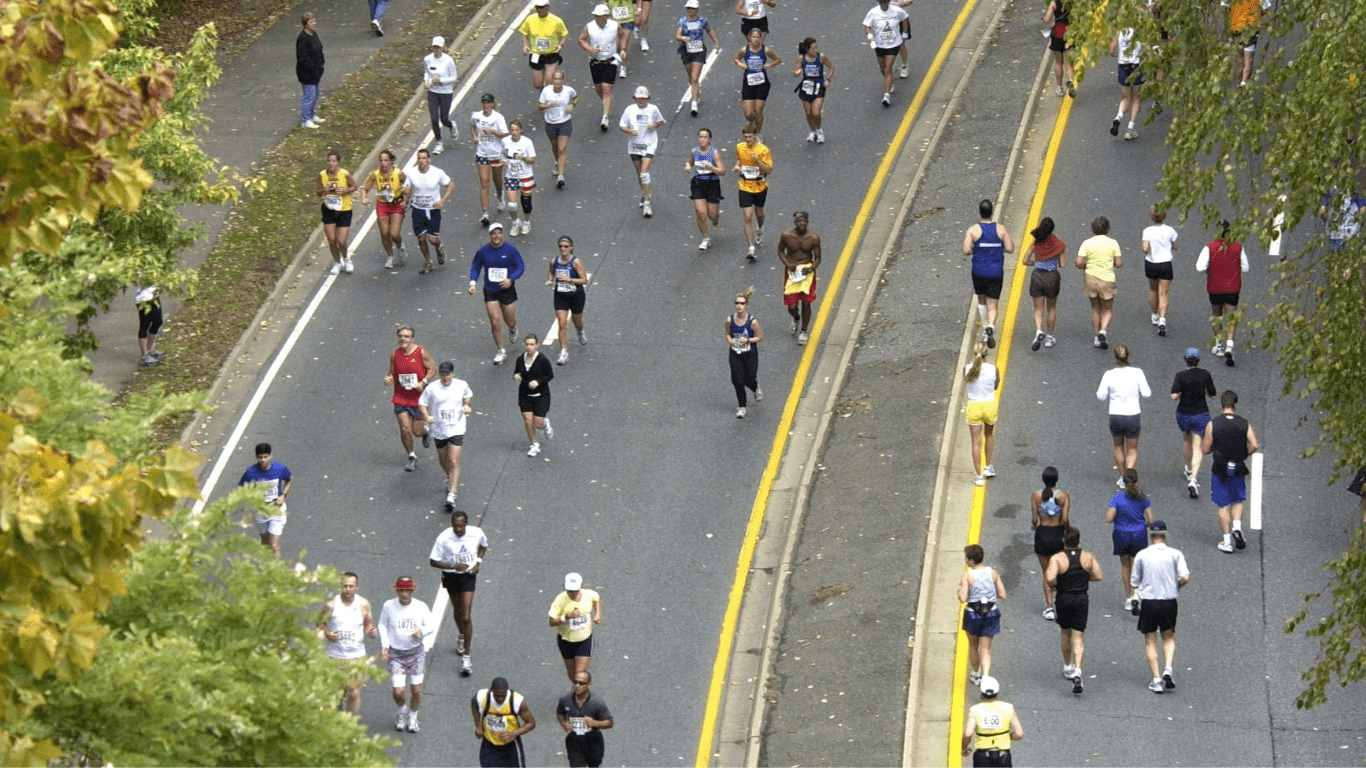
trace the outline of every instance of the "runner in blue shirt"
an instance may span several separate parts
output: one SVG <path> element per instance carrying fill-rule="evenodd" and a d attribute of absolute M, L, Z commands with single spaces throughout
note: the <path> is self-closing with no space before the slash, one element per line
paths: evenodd
<path fill-rule="evenodd" d="M 286 523 L 286 498 L 292 486 L 292 473 L 283 463 L 272 461 L 272 446 L 264 442 L 256 445 L 255 450 L 257 462 L 244 471 L 238 486 L 257 485 L 263 492 L 264 510 L 258 507 L 255 516 L 255 521 L 262 544 L 270 548 L 275 555 L 279 557 L 279 539 Z"/>
<path fill-rule="evenodd" d="M 515 281 L 523 275 L 525 267 L 521 254 L 513 245 L 504 241 L 503 224 L 495 222 L 488 225 L 489 243 L 479 248 L 474 257 L 469 274 L 470 279 L 468 291 L 471 296 L 475 293 L 481 269 L 484 273 L 484 300 L 491 328 L 493 339 L 498 350 L 493 360 L 494 365 L 502 364 L 506 358 L 506 349 L 503 342 L 502 322 L 507 324 L 510 344 L 515 344 L 517 340 L 515 304 L 517 300 Z"/>

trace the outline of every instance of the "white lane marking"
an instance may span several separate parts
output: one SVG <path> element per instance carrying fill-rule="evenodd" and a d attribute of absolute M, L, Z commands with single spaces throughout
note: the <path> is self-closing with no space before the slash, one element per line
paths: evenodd
<path fill-rule="evenodd" d="M 1262 511 L 1263 461 L 1264 455 L 1260 452 L 1252 454 L 1251 479 L 1251 485 L 1249 503 L 1249 525 L 1252 530 L 1262 530 Z"/>
<path fill-rule="evenodd" d="M 424 639 L 424 645 L 427 651 L 431 651 L 435 645 L 441 628 L 444 624 L 444 616 L 449 605 L 449 595 L 438 581 L 438 592 L 431 606 L 432 616 L 436 627 L 432 633 Z"/>
<path fill-rule="evenodd" d="M 715 60 L 719 57 L 720 52 L 720 48 L 713 48 L 706 61 L 699 77 L 699 89 L 709 73 Z M 675 111 L 675 115 L 679 114 L 689 103 L 692 90 L 690 83 L 684 90 L 678 106 Z"/>
<path fill-rule="evenodd" d="M 1284 220 L 1284 212 L 1278 212 L 1274 219 L 1273 228 L 1276 235 L 1269 245 L 1269 255 L 1273 257 L 1280 257 Z M 1279 200 L 1283 203 L 1288 199 L 1285 195 L 1280 195 Z"/>

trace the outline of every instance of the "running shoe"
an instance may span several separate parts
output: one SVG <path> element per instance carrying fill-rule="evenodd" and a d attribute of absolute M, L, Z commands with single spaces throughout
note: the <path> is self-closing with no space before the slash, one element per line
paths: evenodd
<path fill-rule="evenodd" d="M 1149 690 L 1157 694 L 1162 694 L 1166 690 L 1163 681 L 1159 678 L 1154 678 L 1148 686 Z"/>
<path fill-rule="evenodd" d="M 147 354 L 156 359 L 160 360 L 165 357 L 165 353 L 159 350 L 151 349 Z"/>
<path fill-rule="evenodd" d="M 395 729 L 398 731 L 402 731 L 406 729 L 408 720 L 408 711 L 406 706 L 396 712 L 395 723 Z"/>
<path fill-rule="evenodd" d="M 1108 341 L 1108 334 L 1106 330 L 1101 330 L 1098 335 L 1100 342 L 1100 348 L 1104 350 L 1109 348 Z"/>
<path fill-rule="evenodd" d="M 507 211 L 507 206 L 506 201 L 502 193 L 500 193 L 499 198 L 497 202 L 497 207 L 499 211 Z"/>
<path fill-rule="evenodd" d="M 1212 348 L 1212 355 L 1216 357 L 1222 357 L 1224 354 L 1224 347 L 1222 343 L 1216 343 Z"/>
<path fill-rule="evenodd" d="M 1053 348 L 1056 344 L 1056 338 L 1051 335 L 1046 335 L 1044 339 L 1044 348 Z"/>
<path fill-rule="evenodd" d="M 979 475 L 975 475 L 973 482 L 975 486 L 985 486 L 986 480 L 985 476 Z"/>
<path fill-rule="evenodd" d="M 1044 619 L 1048 621 L 1055 621 L 1056 617 L 1056 613 L 1055 608 L 1051 607 L 1046 607 L 1042 613 Z"/>
<path fill-rule="evenodd" d="M 354 266 L 352 257 L 348 256 L 344 258 L 343 267 L 346 274 L 352 274 L 354 271 Z"/>
<path fill-rule="evenodd" d="M 642 214 L 644 218 L 651 218 L 653 214 L 652 206 L 650 201 L 646 200 L 642 207 Z"/>
<path fill-rule="evenodd" d="M 382 27 L 380 21 L 376 19 L 372 19 L 371 26 L 377 36 L 382 37 L 384 36 L 384 32 Z"/>
<path fill-rule="evenodd" d="M 490 223 L 490 218 L 489 213 L 486 209 L 481 215 L 480 222 L 482 226 L 487 227 Z"/>
<path fill-rule="evenodd" d="M 978 671 L 974 670 L 970 670 L 969 675 L 969 680 L 972 685 L 977 686 L 981 684 L 982 674 Z"/>
<path fill-rule="evenodd" d="M 1234 553 L 1234 548 L 1232 544 L 1228 542 L 1221 541 L 1217 546 L 1218 550 L 1225 553 Z"/>
<path fill-rule="evenodd" d="M 472 673 L 472 664 L 470 655 L 466 654 L 462 654 L 460 675 L 463 677 L 469 677 Z"/>
<path fill-rule="evenodd" d="M 437 264 L 444 264 L 446 260 L 446 255 L 443 244 L 438 243 L 435 247 L 437 255 Z"/>
<path fill-rule="evenodd" d="M 577 337 L 579 342 L 581 346 L 587 344 L 588 342 L 585 331 L 579 330 L 581 331 L 577 331 Z"/>
<path fill-rule="evenodd" d="M 391 269 L 395 268 L 395 259 L 393 256 L 389 256 L 384 263 L 384 269 Z"/>
<path fill-rule="evenodd" d="M 541 450 L 541 447 L 539 443 L 532 443 L 529 448 L 526 455 L 529 457 L 534 457 L 538 456 Z"/>
<path fill-rule="evenodd" d="M 500 348 L 495 355 L 493 359 L 493 365 L 501 365 L 505 361 L 507 354 L 505 349 Z"/>
<path fill-rule="evenodd" d="M 1131 610 L 1131 615 L 1136 616 L 1140 615 L 1141 609 L 1141 600 L 1136 595 L 1133 599 Z"/>
<path fill-rule="evenodd" d="M 698 250 L 707 250 L 710 245 L 710 237 L 704 237 L 700 242 L 698 246 Z"/>
<path fill-rule="evenodd" d="M 1246 542 L 1243 533 L 1240 529 L 1234 529 L 1232 532 L 1235 548 L 1239 550 L 1242 550 L 1246 548 Z"/>
<path fill-rule="evenodd" d="M 624 79 L 627 75 L 627 69 L 624 62 L 619 65 L 618 77 Z M 606 121 L 604 120 L 603 132 L 607 130 L 606 125 Z"/>
<path fill-rule="evenodd" d="M 1154 326 L 1158 325 L 1159 319 L 1159 315 L 1156 313 L 1150 313 L 1150 324 Z"/>
<path fill-rule="evenodd" d="M 1037 331 L 1031 343 L 1030 348 L 1031 351 L 1038 351 L 1043 343 L 1045 336 L 1042 331 Z"/>
<path fill-rule="evenodd" d="M 419 728 L 418 711 L 411 711 L 408 713 L 407 724 L 407 731 L 411 733 L 418 733 L 420 729 Z"/>
<path fill-rule="evenodd" d="M 554 438 L 554 431 L 553 427 L 548 419 L 546 419 L 545 424 L 544 433 L 547 440 L 550 440 Z"/>
<path fill-rule="evenodd" d="M 401 267 L 406 264 L 407 256 L 406 246 L 400 241 L 400 246 L 399 255 L 397 258 L 396 266 Z"/>
<path fill-rule="evenodd" d="M 556 189 L 563 189 L 565 185 L 565 179 L 563 175 L 557 175 L 556 184 Z"/>
<path fill-rule="evenodd" d="M 797 344 L 800 346 L 805 346 L 809 339 L 808 333 L 805 331 L 803 331 L 798 334 L 797 339 Z"/>
<path fill-rule="evenodd" d="M 518 340 L 517 328 L 514 326 L 508 328 L 509 336 L 509 343 L 515 345 Z"/>
<path fill-rule="evenodd" d="M 1132 128 L 1128 128 L 1125 132 L 1123 137 L 1125 141 L 1131 141 L 1139 138 L 1139 134 L 1137 130 Z"/>
<path fill-rule="evenodd" d="M 1077 669 L 1071 679 L 1073 683 L 1072 693 L 1075 695 L 1080 695 L 1084 689 L 1081 670 Z"/>
<path fill-rule="evenodd" d="M 1117 118 L 1112 120 L 1112 123 L 1109 129 L 1110 136 L 1118 136 L 1121 120 Z"/>
<path fill-rule="evenodd" d="M 884 107 L 890 107 L 891 105 L 890 92 L 886 92 L 882 98 L 881 102 Z"/>
<path fill-rule="evenodd" d="M 1125 599 L 1124 606 L 1124 611 L 1133 611 L 1136 602 L 1137 602 L 1136 598 L 1129 597 Z"/>
<path fill-rule="evenodd" d="M 1187 483 L 1187 488 L 1190 499 L 1199 499 L 1199 485 L 1197 479 L 1191 478 Z"/>
<path fill-rule="evenodd" d="M 600 122 L 600 131 L 606 133 L 609 128 L 609 124 L 608 119 L 605 115 Z"/>
<path fill-rule="evenodd" d="M 806 140 L 808 142 L 815 142 L 816 134 L 814 130 L 808 133 Z"/>
<path fill-rule="evenodd" d="M 438 140 L 434 145 L 431 150 L 431 155 L 441 155 L 444 151 L 444 146 L 443 142 Z"/>
<path fill-rule="evenodd" d="M 1099 349 L 1103 349 L 1101 336 L 1098 334 L 1096 334 L 1093 340 L 1093 346 Z"/>
<path fill-rule="evenodd" d="M 984 469 L 982 473 L 984 477 L 990 478 L 995 477 L 997 473 L 993 465 L 988 464 Z"/>
<path fill-rule="evenodd" d="M 1230 367 L 1234 367 L 1235 363 L 1234 358 L 1234 354 L 1232 344 L 1230 344 L 1224 347 L 1223 355 L 1226 366 Z"/>
<path fill-rule="evenodd" d="M 314 120 L 310 120 L 302 123 L 302 127 L 313 129 L 316 129 L 322 127 L 319 123 Z"/>
<path fill-rule="evenodd" d="M 901 64 L 899 72 L 899 76 L 901 79 L 905 79 L 909 76 L 908 64 Z"/>
<path fill-rule="evenodd" d="M 756 260 L 756 253 L 755 246 L 749 246 L 747 250 L 746 257 L 748 261 L 752 262 Z"/>
<path fill-rule="evenodd" d="M 446 496 L 446 505 L 453 505 L 456 501 L 457 495 L 454 491 L 449 491 Z"/>
<path fill-rule="evenodd" d="M 1057 86 L 1055 91 L 1057 96 L 1061 97 L 1065 95 L 1065 90 L 1063 86 Z"/>
<path fill-rule="evenodd" d="M 649 52 L 650 48 L 647 40 L 643 35 L 639 39 L 641 52 Z"/>
<path fill-rule="evenodd" d="M 1066 83 L 1066 87 L 1067 91 L 1069 97 L 1075 98 L 1075 94 L 1076 92 L 1074 84 L 1072 80 L 1068 80 Z"/>
<path fill-rule="evenodd" d="M 816 144 L 823 144 L 825 141 L 825 136 L 823 132 L 823 128 L 818 128 L 816 132 Z"/>
<path fill-rule="evenodd" d="M 335 275 L 340 274 L 343 265 L 339 262 L 335 262 L 330 269 L 328 274 Z"/>
<path fill-rule="evenodd" d="M 434 263 L 429 260 L 424 260 L 424 264 L 422 268 L 419 269 L 419 274 L 424 275 L 434 271 L 435 267 Z"/>
<path fill-rule="evenodd" d="M 159 360 L 149 353 L 141 356 L 139 363 L 143 366 L 154 366 L 159 364 Z"/>
<path fill-rule="evenodd" d="M 431 448 L 431 440 L 430 427 L 424 433 L 421 438 L 422 444 L 424 448 Z"/>
<path fill-rule="evenodd" d="M 737 409 L 735 416 L 738 419 L 745 419 L 747 410 L 742 406 Z"/>
<path fill-rule="evenodd" d="M 789 334 L 794 336 L 798 330 L 798 321 L 796 318 L 792 318 L 790 323 Z"/>
<path fill-rule="evenodd" d="M 983 340 L 989 349 L 996 347 L 996 341 L 994 335 L 994 328 L 988 325 L 983 332 Z"/>
<path fill-rule="evenodd" d="M 1117 478 L 1116 485 L 1119 490 L 1124 490 L 1125 485 L 1123 476 Z"/>
<path fill-rule="evenodd" d="M 754 389 L 755 398 L 756 402 L 762 401 L 763 397 L 763 391 L 759 388 Z"/>
<path fill-rule="evenodd" d="M 404 467 L 404 470 L 408 472 L 414 472 L 417 468 L 417 459 L 415 455 L 411 454 L 408 457 Z"/>
<path fill-rule="evenodd" d="M 1183 475 L 1186 480 L 1189 481 L 1193 479 L 1194 475 L 1190 468 L 1188 466 L 1183 468 Z"/>
<path fill-rule="evenodd" d="M 690 104 L 690 115 L 694 117 L 698 116 L 699 113 L 698 102 L 694 100 Z"/>
<path fill-rule="evenodd" d="M 1173 671 L 1171 667 L 1165 667 L 1162 674 L 1162 679 L 1164 686 L 1167 690 L 1172 690 L 1176 688 L 1173 675 Z"/>
<path fill-rule="evenodd" d="M 1076 674 L 1076 668 L 1069 664 L 1064 664 L 1062 671 L 1062 676 L 1069 681 Z"/>
<path fill-rule="evenodd" d="M 569 357 L 567 349 L 561 349 L 557 358 L 556 364 L 561 366 L 567 364 Z"/>
<path fill-rule="evenodd" d="M 1165 337 L 1167 334 L 1167 326 L 1165 318 L 1160 318 L 1157 327 L 1159 336 Z"/>

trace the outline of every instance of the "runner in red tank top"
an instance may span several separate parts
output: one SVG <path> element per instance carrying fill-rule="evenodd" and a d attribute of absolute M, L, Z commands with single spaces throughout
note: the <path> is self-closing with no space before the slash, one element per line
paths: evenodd
<path fill-rule="evenodd" d="M 418 400 L 436 369 L 433 359 L 423 348 L 414 342 L 415 332 L 412 327 L 407 325 L 398 327 L 397 333 L 399 344 L 391 356 L 388 373 L 384 380 L 385 385 L 393 387 L 392 401 L 399 430 L 400 439 L 407 456 L 405 471 L 416 471 L 417 459 L 413 444 L 413 436 L 421 437 L 424 448 L 430 446 L 430 437 L 425 423 L 418 408 Z"/>
<path fill-rule="evenodd" d="M 1236 317 L 1231 317 L 1225 322 L 1224 316 L 1236 311 L 1241 288 L 1241 274 L 1250 270 L 1247 254 L 1241 243 L 1229 239 L 1229 222 L 1220 221 L 1221 233 L 1219 238 L 1205 246 L 1200 255 L 1196 265 L 1197 271 L 1207 272 L 1207 283 L 1215 342 L 1212 352 L 1215 357 L 1223 357 L 1227 366 L 1234 366 L 1234 339 L 1236 327 Z"/>

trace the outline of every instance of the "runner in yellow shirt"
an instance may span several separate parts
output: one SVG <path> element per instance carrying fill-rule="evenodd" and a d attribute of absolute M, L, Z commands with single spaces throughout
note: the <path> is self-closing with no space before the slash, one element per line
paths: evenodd
<path fill-rule="evenodd" d="M 565 591 L 556 596 L 548 612 L 548 624 L 558 632 L 558 645 L 571 684 L 580 675 L 588 671 L 592 653 L 594 626 L 602 622 L 602 610 L 600 596 L 595 590 L 584 589 L 582 576 L 578 573 L 568 573 L 564 580 Z"/>
<path fill-rule="evenodd" d="M 536 0 L 533 14 L 528 16 L 519 27 L 523 42 L 523 53 L 527 55 L 532 72 L 532 85 L 538 92 L 542 90 L 562 62 L 561 51 L 568 37 L 568 29 L 561 18 L 549 13 L 549 0 Z"/>
<path fill-rule="evenodd" d="M 336 151 L 328 153 L 325 170 L 320 171 L 316 193 L 322 200 L 321 216 L 328 245 L 334 262 L 330 273 L 334 275 L 344 271 L 349 274 L 355 270 L 347 251 L 347 241 L 352 218 L 352 195 L 358 188 L 353 176 L 340 167 L 340 155 Z"/>
<path fill-rule="evenodd" d="M 756 260 L 756 246 L 761 245 L 765 218 L 764 209 L 768 190 L 767 175 L 773 171 L 773 161 L 771 150 L 758 140 L 758 128 L 752 123 L 747 123 L 742 130 L 743 141 L 737 145 L 735 170 L 738 174 L 739 206 L 743 212 L 746 240 L 748 245 L 746 257 L 750 262 Z"/>

